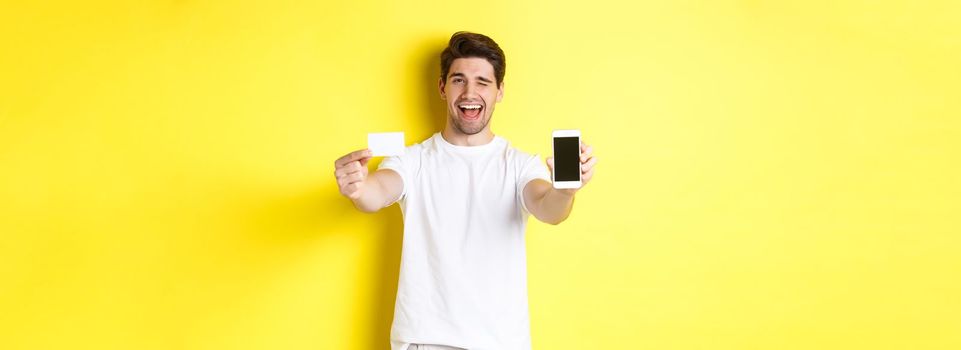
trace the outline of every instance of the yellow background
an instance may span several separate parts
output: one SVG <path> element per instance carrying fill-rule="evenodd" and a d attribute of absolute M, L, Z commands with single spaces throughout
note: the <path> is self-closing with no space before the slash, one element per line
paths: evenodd
<path fill-rule="evenodd" d="M 961 3 L 954 1 L 711 1 L 462 2 L 174 1 L 84 1 L 57 3 L 3 0 L 0 17 L 0 349 L 385 349 L 393 310 L 402 228 L 397 206 L 371 216 L 357 212 L 337 193 L 332 160 L 366 144 L 366 132 L 406 131 L 408 144 L 421 141 L 443 125 L 441 103 L 435 91 L 438 55 L 452 31 L 471 30 L 491 35 L 507 52 L 506 95 L 493 117 L 493 130 L 523 150 L 548 155 L 552 128 L 580 128 L 600 159 L 595 180 L 579 194 L 572 217 L 558 227 L 531 221 L 527 234 L 533 343 L 536 349 L 961 349 L 961 24 Z"/>

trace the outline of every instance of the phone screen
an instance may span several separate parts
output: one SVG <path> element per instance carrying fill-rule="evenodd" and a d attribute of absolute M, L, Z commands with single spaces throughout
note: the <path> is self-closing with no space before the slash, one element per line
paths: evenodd
<path fill-rule="evenodd" d="M 580 152 L 579 137 L 556 137 L 553 139 L 554 145 L 554 181 L 580 181 Z"/>

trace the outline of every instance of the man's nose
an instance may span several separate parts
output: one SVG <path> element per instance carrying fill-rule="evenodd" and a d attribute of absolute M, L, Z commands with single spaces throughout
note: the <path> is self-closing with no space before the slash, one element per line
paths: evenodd
<path fill-rule="evenodd" d="M 464 93 L 465 97 L 469 97 L 468 98 L 477 96 L 477 88 L 472 84 L 467 84 L 464 90 Z"/>

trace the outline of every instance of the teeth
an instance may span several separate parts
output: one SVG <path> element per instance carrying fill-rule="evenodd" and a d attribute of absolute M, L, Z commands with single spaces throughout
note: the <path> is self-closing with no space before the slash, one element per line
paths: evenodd
<path fill-rule="evenodd" d="M 462 105 L 459 107 L 466 109 L 479 109 L 482 107 L 479 105 Z"/>

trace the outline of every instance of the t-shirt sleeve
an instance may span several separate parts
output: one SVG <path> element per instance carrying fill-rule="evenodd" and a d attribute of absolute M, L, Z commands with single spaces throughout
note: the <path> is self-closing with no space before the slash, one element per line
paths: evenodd
<path fill-rule="evenodd" d="M 409 161 L 406 158 L 404 154 L 400 156 L 391 156 L 384 159 L 378 166 L 377 170 L 388 169 L 395 171 L 402 179 L 403 187 L 401 195 L 390 203 L 391 205 L 405 199 L 409 187 L 409 180 L 410 176 L 406 166 Z"/>
<path fill-rule="evenodd" d="M 542 179 L 550 183 L 551 179 L 550 173 L 545 163 L 541 159 L 538 153 L 528 157 L 524 162 L 521 168 L 517 183 L 518 185 L 517 191 L 519 200 L 524 213 L 529 214 L 529 211 L 524 200 L 524 189 L 529 182 L 536 179 Z"/>

